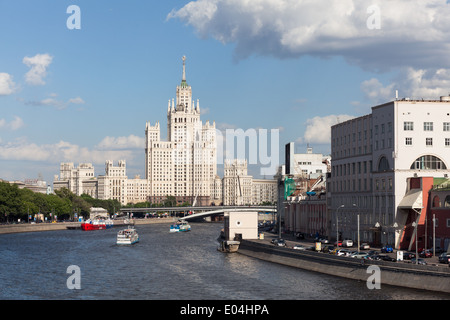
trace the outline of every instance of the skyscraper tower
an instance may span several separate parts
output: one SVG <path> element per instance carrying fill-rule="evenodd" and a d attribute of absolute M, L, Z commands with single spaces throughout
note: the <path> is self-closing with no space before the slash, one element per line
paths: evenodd
<path fill-rule="evenodd" d="M 167 141 L 161 141 L 159 122 L 152 126 L 147 122 L 146 129 L 146 176 L 150 184 L 150 201 L 157 203 L 162 201 L 168 196 L 175 196 L 178 203 L 185 202 L 194 203 L 200 205 L 209 205 L 214 191 L 214 180 L 217 171 L 215 123 L 211 124 L 207 121 L 204 125 L 200 119 L 200 111 L 199 100 L 196 104 L 192 99 L 192 89 L 186 81 L 186 57 L 183 57 L 183 68 L 181 84 L 176 87 L 176 99 L 169 100 L 167 112 Z"/>

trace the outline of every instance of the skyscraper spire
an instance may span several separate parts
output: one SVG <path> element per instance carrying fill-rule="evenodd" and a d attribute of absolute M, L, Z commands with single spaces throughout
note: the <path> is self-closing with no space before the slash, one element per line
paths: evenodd
<path fill-rule="evenodd" d="M 183 68 L 182 79 L 181 86 L 183 87 L 187 87 L 186 76 L 186 68 L 185 66 L 186 56 L 184 56 L 182 57 L 183 63 Z"/>

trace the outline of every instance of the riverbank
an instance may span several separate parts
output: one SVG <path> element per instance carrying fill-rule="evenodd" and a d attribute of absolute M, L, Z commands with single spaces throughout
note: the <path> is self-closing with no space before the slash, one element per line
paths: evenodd
<path fill-rule="evenodd" d="M 242 240 L 238 252 L 238 253 L 255 258 L 292 267 L 365 282 L 373 280 L 373 269 L 369 269 L 369 266 L 376 266 L 380 271 L 380 284 L 404 287 L 425 290 L 448 293 L 450 294 L 450 269 L 447 265 L 443 266 L 428 265 L 426 266 L 408 263 L 377 261 L 372 261 L 338 256 L 306 250 L 297 250 L 290 248 L 278 247 L 271 244 L 266 240 Z"/>
<path fill-rule="evenodd" d="M 0 234 L 22 233 L 33 232 L 64 230 L 74 229 L 81 228 L 81 222 L 58 222 L 56 223 L 46 223 L 30 224 L 26 223 L 20 224 L 14 224 L 0 225 Z M 158 223 L 171 223 L 176 220 L 174 218 L 168 217 L 166 218 L 160 218 L 138 219 L 134 219 L 133 221 L 135 225 L 151 224 Z M 124 220 L 114 220 L 114 227 L 126 226 L 131 223 L 124 222 Z"/>

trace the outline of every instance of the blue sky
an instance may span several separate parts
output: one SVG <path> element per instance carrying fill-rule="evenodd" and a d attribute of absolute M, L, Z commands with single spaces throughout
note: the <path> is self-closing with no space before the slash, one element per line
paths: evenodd
<path fill-rule="evenodd" d="M 182 74 L 182 55 L 186 56 L 187 81 L 192 87 L 194 100 L 200 99 L 203 120 L 215 121 L 218 129 L 280 129 L 279 150 L 283 162 L 283 145 L 294 140 L 297 153 L 305 152 L 307 143 L 318 153 L 328 154 L 330 150 L 329 135 L 330 125 L 349 118 L 370 113 L 370 107 L 393 99 L 398 89 L 401 97 L 433 98 L 450 93 L 450 57 L 448 49 L 450 37 L 449 6 L 445 0 L 415 1 L 397 0 L 388 1 L 328 0 L 307 1 L 297 0 L 251 0 L 146 1 L 102 0 L 92 1 L 0 0 L 0 178 L 8 180 L 35 178 L 40 174 L 50 183 L 59 171 L 59 162 L 94 163 L 97 175 L 104 173 L 104 161 L 126 159 L 129 178 L 137 174 L 144 175 L 144 140 L 145 121 L 160 122 L 165 137 L 167 102 L 173 98 Z M 80 7 L 81 29 L 68 30 L 66 22 L 71 15 L 66 12 L 70 4 Z"/>

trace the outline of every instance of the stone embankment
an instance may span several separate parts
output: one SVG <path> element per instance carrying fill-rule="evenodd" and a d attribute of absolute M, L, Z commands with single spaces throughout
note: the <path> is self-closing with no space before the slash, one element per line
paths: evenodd
<path fill-rule="evenodd" d="M 48 231 L 65 230 L 72 229 L 81 228 L 81 222 L 59 222 L 57 223 L 45 223 L 31 224 L 27 223 L 19 224 L 12 224 L 0 225 L 0 234 L 35 232 Z M 136 219 L 131 221 L 136 225 L 158 223 L 169 223 L 173 222 L 173 218 L 152 218 L 150 219 Z M 114 227 L 126 226 L 130 224 L 130 223 L 123 220 L 114 220 Z"/>
<path fill-rule="evenodd" d="M 373 273 L 373 269 L 368 266 L 377 266 L 380 271 L 380 284 L 427 290 L 441 292 L 450 293 L 450 269 L 447 265 L 443 266 L 423 265 L 417 265 L 409 263 L 397 262 L 376 261 L 337 256 L 329 254 L 305 250 L 298 250 L 290 248 L 278 247 L 263 240 L 242 240 L 238 252 L 245 255 L 267 261 L 335 276 L 367 282 Z"/>

